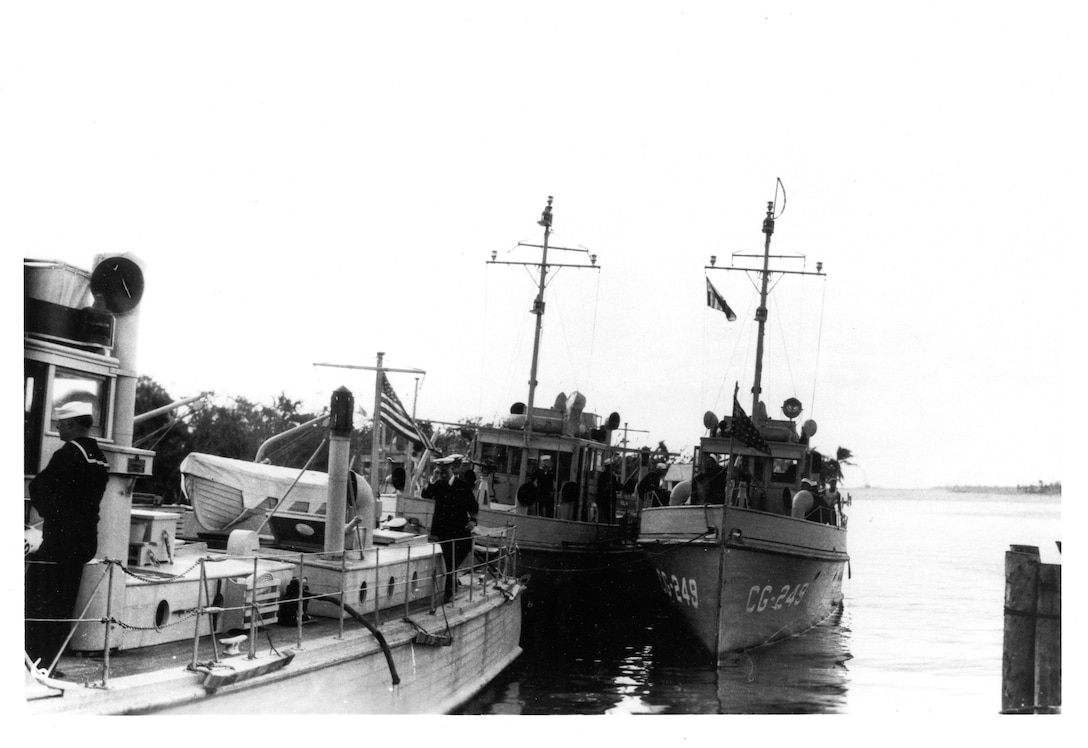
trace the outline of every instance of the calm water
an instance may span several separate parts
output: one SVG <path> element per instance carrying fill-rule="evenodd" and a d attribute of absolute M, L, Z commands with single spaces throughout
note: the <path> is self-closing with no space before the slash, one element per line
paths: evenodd
<path fill-rule="evenodd" d="M 853 491 L 849 543 L 852 577 L 844 581 L 845 603 L 841 615 L 802 636 L 746 654 L 718 667 L 692 645 L 680 625 L 648 601 L 612 604 L 580 616 L 557 617 L 529 610 L 523 642 L 526 652 L 461 711 L 466 714 L 711 714 L 716 713 L 997 714 L 1000 707 L 1005 552 L 1011 544 L 1038 545 L 1046 562 L 1061 561 L 1054 542 L 1061 539 L 1061 498 L 872 489 Z"/>

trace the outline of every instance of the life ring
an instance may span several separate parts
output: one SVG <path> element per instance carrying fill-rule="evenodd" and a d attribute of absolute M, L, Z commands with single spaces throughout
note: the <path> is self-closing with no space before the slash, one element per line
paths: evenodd
<path fill-rule="evenodd" d="M 561 501 L 565 503 L 571 503 L 577 501 L 579 492 L 579 488 L 577 483 L 573 481 L 566 481 L 561 488 L 560 495 Z"/>
<path fill-rule="evenodd" d="M 538 497 L 534 486 L 530 483 L 524 483 L 517 489 L 516 498 L 518 504 L 524 506 L 531 506 L 536 502 Z"/>

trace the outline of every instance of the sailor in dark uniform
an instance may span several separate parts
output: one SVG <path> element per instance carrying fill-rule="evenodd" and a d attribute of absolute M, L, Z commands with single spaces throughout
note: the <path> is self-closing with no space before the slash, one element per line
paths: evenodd
<path fill-rule="evenodd" d="M 447 571 L 444 589 L 444 602 L 450 602 L 453 597 L 457 568 L 471 550 L 471 531 L 476 525 L 476 519 L 479 507 L 471 486 L 459 475 L 451 477 L 451 468 L 460 467 L 460 458 L 450 457 L 435 460 L 436 467 L 429 484 L 421 490 L 421 497 L 435 500 L 435 505 L 430 532 L 434 540 L 440 542 Z"/>
<path fill-rule="evenodd" d="M 48 464 L 29 484 L 31 506 L 43 520 L 42 544 L 29 558 L 25 581 L 25 648 L 32 662 L 41 659 L 40 667 L 49 667 L 64 645 L 70 626 L 64 619 L 71 618 L 78 593 L 84 564 L 93 558 L 97 550 L 97 529 L 100 505 L 108 479 L 108 464 L 96 441 L 88 435 L 94 421 L 91 403 L 76 401 L 60 406 L 54 412 L 60 437 L 64 444 L 52 456 Z"/>

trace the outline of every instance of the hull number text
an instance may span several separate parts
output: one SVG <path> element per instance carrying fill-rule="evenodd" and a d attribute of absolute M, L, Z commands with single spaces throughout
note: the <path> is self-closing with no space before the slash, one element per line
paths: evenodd
<path fill-rule="evenodd" d="M 809 586 L 808 582 L 797 586 L 784 585 L 777 593 L 771 585 L 764 586 L 756 585 L 751 588 L 749 592 L 746 609 L 748 613 L 762 612 L 768 609 L 777 610 L 793 605 L 800 605 Z"/>
<path fill-rule="evenodd" d="M 658 577 L 665 594 L 678 604 L 689 605 L 694 608 L 698 608 L 698 592 L 696 580 L 692 578 L 677 577 L 676 575 L 669 575 L 658 569 Z"/>

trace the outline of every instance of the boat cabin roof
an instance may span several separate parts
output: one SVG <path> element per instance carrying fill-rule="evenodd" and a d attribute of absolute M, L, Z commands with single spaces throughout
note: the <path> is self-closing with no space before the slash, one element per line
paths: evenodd
<path fill-rule="evenodd" d="M 703 437 L 700 443 L 700 451 L 704 454 L 710 453 L 726 455 L 730 454 L 757 457 L 768 457 L 766 453 L 748 446 L 736 439 L 732 439 L 732 445 L 729 437 Z M 795 443 L 783 443 L 767 442 L 771 448 L 773 458 L 792 459 L 802 459 L 810 451 L 807 445 Z"/>
<path fill-rule="evenodd" d="M 578 437 L 540 433 L 533 431 L 530 437 L 530 448 L 552 452 L 572 452 L 583 447 L 605 449 L 609 446 L 602 442 Z M 477 431 L 477 439 L 479 443 L 495 444 L 516 447 L 524 447 L 525 441 L 525 432 L 519 429 L 508 429 L 492 427 L 480 427 Z"/>

